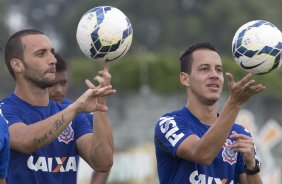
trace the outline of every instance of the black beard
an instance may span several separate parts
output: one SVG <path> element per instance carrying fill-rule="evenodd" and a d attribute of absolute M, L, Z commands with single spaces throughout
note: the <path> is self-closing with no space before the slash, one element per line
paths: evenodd
<path fill-rule="evenodd" d="M 51 87 L 55 85 L 55 81 L 46 81 L 42 82 L 44 81 L 40 82 L 34 82 L 36 81 L 32 82 L 40 88 L 45 89 Z"/>
<path fill-rule="evenodd" d="M 38 87 L 44 89 L 50 87 L 51 87 L 56 84 L 55 77 L 53 80 L 47 79 L 46 80 L 43 76 L 45 75 L 41 71 L 36 69 L 29 66 L 24 63 L 26 70 L 24 74 L 24 78 L 29 81 L 36 85 Z"/>
<path fill-rule="evenodd" d="M 42 78 L 42 77 L 39 72 L 32 70 L 34 71 L 29 70 L 29 72 L 24 74 L 25 79 L 31 82 L 37 86 L 38 87 L 44 89 L 50 87 L 52 87 L 56 82 L 54 77 L 54 80 L 50 80 Z"/>
<path fill-rule="evenodd" d="M 37 80 L 33 78 L 26 76 L 26 79 L 30 81 L 38 87 L 42 89 L 45 89 L 51 87 L 55 85 L 56 81 L 54 80 L 50 81 L 52 80 Z"/>

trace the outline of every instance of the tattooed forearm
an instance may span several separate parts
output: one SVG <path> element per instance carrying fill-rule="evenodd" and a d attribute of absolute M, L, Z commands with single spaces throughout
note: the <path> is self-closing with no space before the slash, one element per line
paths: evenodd
<path fill-rule="evenodd" d="M 35 138 L 33 141 L 33 145 L 36 146 L 45 142 L 48 138 L 48 136 L 52 136 L 55 132 L 55 134 L 57 133 L 58 135 L 58 129 L 59 131 L 61 127 L 64 126 L 65 123 L 64 116 L 62 116 L 61 120 L 57 120 L 53 125 L 52 128 L 48 131 L 49 132 L 43 135 L 43 136 L 39 138 Z"/>
<path fill-rule="evenodd" d="M 65 123 L 64 116 L 62 116 L 62 119 L 57 121 L 53 124 L 53 130 L 56 131 L 60 129 Z"/>
<path fill-rule="evenodd" d="M 40 144 L 46 140 L 47 140 L 48 137 L 46 133 L 45 135 L 39 138 L 35 138 L 33 141 L 33 145 L 36 146 Z"/>
<path fill-rule="evenodd" d="M 49 130 L 48 134 L 51 136 L 53 133 L 57 133 L 58 130 L 63 126 L 64 126 L 65 123 L 64 116 L 62 116 L 61 120 L 57 120 L 53 125 L 53 127 Z"/>

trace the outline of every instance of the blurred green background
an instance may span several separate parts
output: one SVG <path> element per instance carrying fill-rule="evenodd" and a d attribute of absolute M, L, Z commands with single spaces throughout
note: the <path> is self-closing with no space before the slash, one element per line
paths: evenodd
<path fill-rule="evenodd" d="M 82 15 L 90 9 L 97 6 L 108 5 L 116 7 L 127 15 L 133 27 L 133 41 L 131 47 L 126 55 L 120 59 L 111 63 L 112 86 L 117 89 L 117 94 L 109 98 L 110 116 L 117 153 L 123 156 L 125 150 L 133 148 L 138 150 L 143 149 L 145 144 L 145 152 L 151 157 L 146 166 L 145 162 L 133 164 L 141 158 L 132 160 L 125 151 L 128 163 L 116 156 L 116 163 L 112 169 L 109 181 L 112 184 L 129 184 L 158 183 L 157 179 L 153 143 L 154 125 L 158 118 L 166 112 L 180 108 L 186 103 L 184 88 L 180 85 L 178 77 L 179 69 L 179 56 L 192 43 L 198 41 L 210 41 L 216 46 L 222 57 L 224 71 L 232 72 L 236 81 L 246 74 L 233 60 L 231 52 L 231 44 L 234 34 L 240 26 L 250 21 L 259 19 L 269 21 L 282 30 L 281 12 L 282 0 L 219 0 L 215 1 L 199 0 L 74 0 L 0 0 L 0 85 L 0 100 L 14 90 L 14 82 L 5 65 L 3 53 L 6 41 L 10 35 L 19 30 L 27 28 L 39 29 L 51 38 L 56 50 L 67 60 L 70 72 L 70 81 L 68 97 L 75 99 L 87 88 L 83 81 L 87 78 L 92 79 L 103 66 L 103 63 L 94 62 L 84 56 L 78 46 L 76 39 L 76 27 Z M 282 118 L 281 114 L 282 104 L 282 81 L 282 67 L 265 75 L 255 76 L 255 79 L 265 85 L 267 89 L 247 102 L 242 108 L 252 111 L 244 119 L 251 120 L 260 155 L 263 161 L 263 176 L 265 184 L 279 184 L 282 180 L 281 172 L 282 160 Z M 272 129 L 276 130 L 276 136 L 270 147 L 259 138 L 265 135 L 273 135 Z M 219 101 L 221 106 L 228 95 L 228 90 L 225 83 L 223 98 Z M 147 178 L 138 176 L 147 172 L 151 181 L 144 180 L 136 182 L 138 178 Z M 148 152 L 147 143 L 151 146 Z"/>
<path fill-rule="evenodd" d="M 128 53 L 122 58 L 112 64 L 111 71 L 113 78 L 113 84 L 121 91 L 133 91 L 138 90 L 145 85 L 155 92 L 168 94 L 182 91 L 183 89 L 177 81 L 179 69 L 178 58 L 183 51 L 192 43 L 196 41 L 210 41 L 216 46 L 222 55 L 224 70 L 232 72 L 237 80 L 245 74 L 232 59 L 231 52 L 231 44 L 233 36 L 238 28 L 248 21 L 260 19 L 270 21 L 279 28 L 282 28 L 281 15 L 281 0 L 238 0 L 234 1 L 228 0 L 207 1 L 185 0 L 141 0 L 123 0 L 119 1 L 109 0 L 84 1 L 68 0 L 39 0 L 35 1 L 29 0 L 22 1 L 18 0 L 0 0 L 0 20 L 1 24 L 0 45 L 2 50 L 9 35 L 23 28 L 36 28 L 41 30 L 51 37 L 56 49 L 70 62 L 71 78 L 71 84 L 73 93 L 79 92 L 76 88 L 81 85 L 85 78 L 92 78 L 101 67 L 101 63 L 93 63 L 82 54 L 76 41 L 76 27 L 83 13 L 95 6 L 110 5 L 118 8 L 126 14 L 132 23 L 134 32 L 132 45 Z M 268 89 L 263 94 L 264 96 L 281 97 L 282 84 L 280 81 L 282 70 L 280 69 L 264 76 L 257 76 L 256 80 L 263 83 Z M 1 51 L 1 81 L 1 93 L 0 97 L 12 88 L 12 80 L 3 64 L 3 51 Z"/>

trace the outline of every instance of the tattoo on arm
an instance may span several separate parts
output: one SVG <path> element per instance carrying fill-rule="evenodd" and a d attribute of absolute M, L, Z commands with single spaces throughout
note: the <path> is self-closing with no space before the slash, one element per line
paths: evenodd
<path fill-rule="evenodd" d="M 48 139 L 48 136 L 52 136 L 54 132 L 55 134 L 65 123 L 64 116 L 61 116 L 63 117 L 59 120 L 55 121 L 55 122 L 51 128 L 48 132 L 49 133 L 44 134 L 43 136 L 39 138 L 35 138 L 33 141 L 33 145 L 36 146 L 43 143 L 44 142 Z"/>
<path fill-rule="evenodd" d="M 53 128 L 52 126 L 53 131 L 58 131 L 56 130 L 60 129 L 60 126 L 61 128 L 64 124 L 65 123 L 64 116 L 62 116 L 62 119 L 57 121 L 53 124 Z"/>
<path fill-rule="evenodd" d="M 35 138 L 33 141 L 33 145 L 36 146 L 40 144 L 46 140 L 47 140 L 47 134 L 44 134 L 43 136 L 39 138 Z"/>

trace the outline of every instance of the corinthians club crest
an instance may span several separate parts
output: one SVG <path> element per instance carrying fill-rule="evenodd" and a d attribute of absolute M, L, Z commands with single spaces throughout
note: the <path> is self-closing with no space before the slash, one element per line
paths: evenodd
<path fill-rule="evenodd" d="M 71 125 L 73 123 L 71 122 L 65 130 L 59 135 L 58 140 L 59 142 L 63 142 L 67 144 L 71 141 L 74 140 L 74 132 Z"/>
<path fill-rule="evenodd" d="M 227 139 L 223 147 L 222 155 L 223 159 L 224 162 L 228 162 L 231 166 L 232 165 L 237 162 L 237 155 L 238 153 L 233 151 L 230 147 L 232 145 L 232 141 L 229 139 Z"/>

